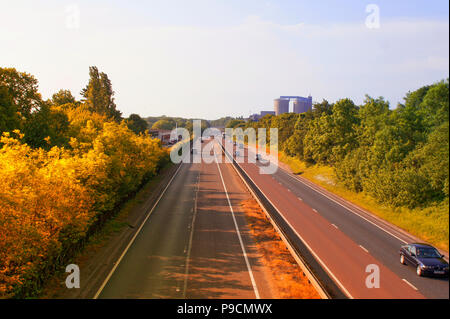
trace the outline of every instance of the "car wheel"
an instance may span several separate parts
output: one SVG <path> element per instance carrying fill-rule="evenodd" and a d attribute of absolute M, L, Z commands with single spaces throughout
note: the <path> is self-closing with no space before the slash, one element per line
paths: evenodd
<path fill-rule="evenodd" d="M 406 261 L 404 255 L 402 255 L 404 254 L 400 255 L 400 263 L 404 265 L 406 265 Z"/>
<path fill-rule="evenodd" d="M 418 276 L 422 276 L 423 275 L 422 270 L 419 265 L 418 267 L 417 265 L 417 269 L 416 272 Z"/>

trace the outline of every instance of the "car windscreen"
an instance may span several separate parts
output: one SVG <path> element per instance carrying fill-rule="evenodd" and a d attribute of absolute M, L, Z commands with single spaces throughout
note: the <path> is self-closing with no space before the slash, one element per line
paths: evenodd
<path fill-rule="evenodd" d="M 440 258 L 441 256 L 437 250 L 433 248 L 419 248 L 418 246 L 417 251 L 417 257 L 426 258 Z"/>

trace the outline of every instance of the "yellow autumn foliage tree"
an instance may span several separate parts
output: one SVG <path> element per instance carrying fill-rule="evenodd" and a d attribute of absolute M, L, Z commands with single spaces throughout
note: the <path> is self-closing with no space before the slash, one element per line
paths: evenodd
<path fill-rule="evenodd" d="M 38 287 L 55 263 L 67 250 L 85 237 L 90 226 L 103 214 L 112 210 L 126 197 L 137 190 L 143 182 L 157 174 L 158 170 L 168 159 L 168 152 L 162 148 L 159 141 L 143 134 L 137 135 L 128 129 L 125 123 L 119 124 L 108 120 L 103 116 L 89 111 L 83 106 L 67 105 L 59 108 L 65 112 L 70 123 L 68 135 L 70 147 L 54 147 L 47 151 L 40 148 L 34 149 L 23 142 L 23 135 L 18 131 L 3 134 L 0 141 L 0 296 L 25 296 Z"/>

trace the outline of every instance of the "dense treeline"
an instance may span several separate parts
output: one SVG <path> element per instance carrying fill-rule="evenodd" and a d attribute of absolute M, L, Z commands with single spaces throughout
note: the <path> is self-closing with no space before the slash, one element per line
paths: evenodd
<path fill-rule="evenodd" d="M 0 178 L 0 296 L 25 296 L 36 291 L 49 274 L 58 266 L 67 261 L 65 257 L 86 237 L 87 232 L 158 171 L 168 160 L 168 153 L 161 146 L 159 141 L 149 136 L 136 116 L 124 120 L 115 106 L 111 84 L 106 74 L 100 72 L 94 67 L 90 67 L 90 81 L 82 93 L 84 100 L 78 102 L 68 90 L 60 90 L 50 100 L 44 101 L 38 91 L 38 82 L 33 76 L 10 69 L 0 68 Z"/>
<path fill-rule="evenodd" d="M 312 111 L 300 115 L 290 113 L 277 116 L 267 116 L 256 122 L 247 122 L 246 127 L 279 128 L 279 146 L 284 153 L 311 164 L 319 164 L 333 167 L 338 181 L 353 191 L 367 193 L 380 202 L 393 206 L 422 207 L 437 202 L 448 201 L 449 190 L 449 79 L 423 87 L 406 95 L 404 102 L 391 111 L 388 103 L 382 98 L 375 99 L 367 96 L 363 105 L 357 106 L 349 99 L 341 99 L 335 103 L 323 102 L 315 104 Z"/>
<path fill-rule="evenodd" d="M 193 119 L 188 119 L 177 117 L 158 116 L 160 117 L 147 117 L 145 120 L 147 121 L 149 128 L 154 130 L 158 129 L 163 130 L 172 130 L 176 128 L 176 127 L 181 128 L 186 128 L 189 132 L 193 132 Z M 211 126 L 210 121 L 202 119 L 198 119 L 201 121 L 201 127 L 202 131 Z"/>

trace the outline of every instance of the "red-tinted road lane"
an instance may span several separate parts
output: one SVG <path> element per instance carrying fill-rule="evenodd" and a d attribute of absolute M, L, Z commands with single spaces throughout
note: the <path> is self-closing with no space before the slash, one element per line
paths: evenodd
<path fill-rule="evenodd" d="M 356 298 L 367 298 L 374 299 L 383 298 L 408 299 L 425 297 L 391 271 L 346 235 L 281 185 L 270 175 L 260 174 L 259 169 L 255 164 L 247 163 L 247 158 L 244 163 L 239 164 L 252 180 L 295 231 L 302 240 L 310 249 L 322 266 L 349 297 Z M 368 265 L 375 265 L 379 267 L 380 281 L 380 288 L 367 288 L 366 281 L 373 271 L 366 272 Z"/>

